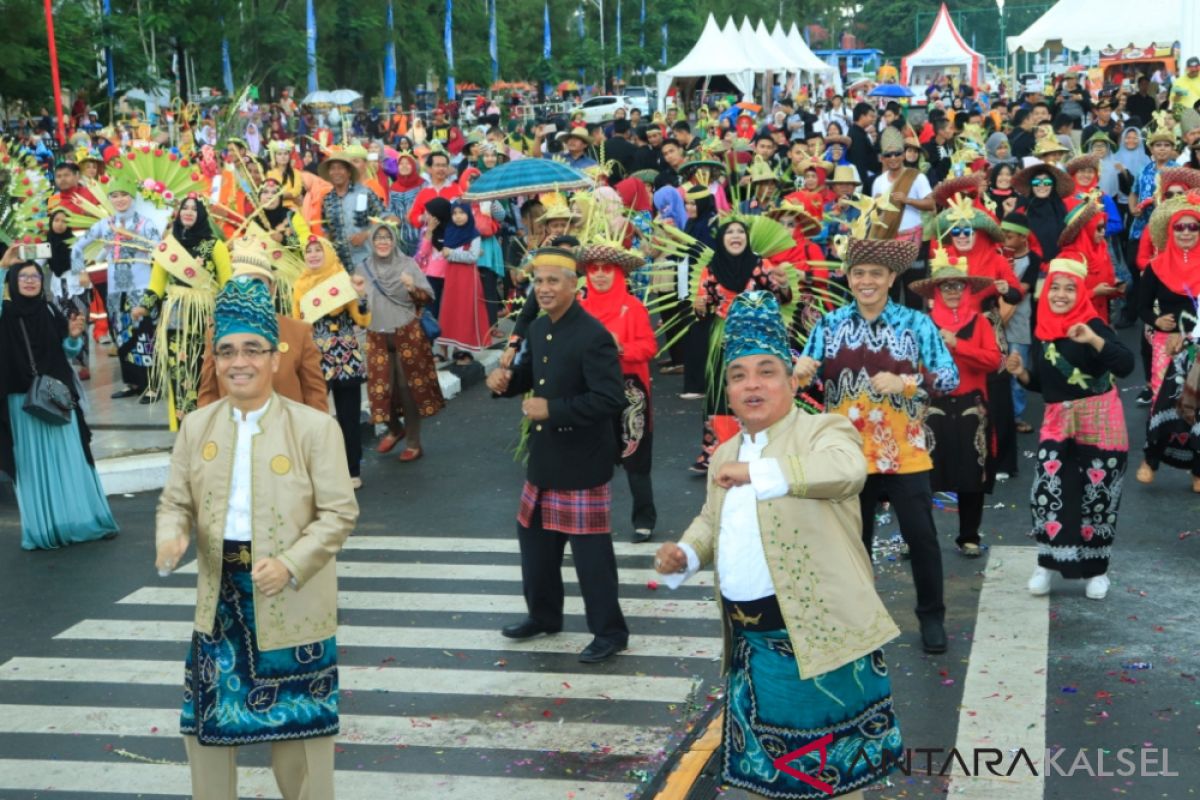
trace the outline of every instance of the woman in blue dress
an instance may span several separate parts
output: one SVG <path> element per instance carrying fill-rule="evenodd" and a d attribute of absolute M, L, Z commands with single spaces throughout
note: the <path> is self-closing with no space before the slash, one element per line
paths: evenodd
<path fill-rule="evenodd" d="M 85 319 L 78 315 L 68 320 L 47 298 L 44 273 L 35 262 L 19 260 L 14 247 L 0 261 L 6 296 L 0 308 L 0 468 L 14 480 L 18 502 L 24 550 L 52 549 L 71 544 L 115 536 L 118 531 L 94 465 L 89 446 L 90 433 L 78 404 L 67 424 L 53 425 L 31 415 L 22 408 L 36 369 L 39 374 L 51 376 L 67 384 L 77 405 L 80 391 L 68 361 L 82 350 Z"/>

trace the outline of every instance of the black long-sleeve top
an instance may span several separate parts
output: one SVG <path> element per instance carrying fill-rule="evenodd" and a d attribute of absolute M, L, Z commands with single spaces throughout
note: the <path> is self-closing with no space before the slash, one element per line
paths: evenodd
<path fill-rule="evenodd" d="M 611 480 L 618 453 L 614 418 L 622 412 L 626 402 L 617 348 L 613 338 L 603 325 L 574 302 L 556 323 L 547 314 L 534 320 L 528 328 L 528 354 L 514 365 L 509 385 L 502 397 L 515 397 L 532 390 L 534 397 L 547 398 L 550 418 L 530 424 L 527 481 L 542 489 L 580 490 L 597 487 Z"/>
<path fill-rule="evenodd" d="M 1183 331 L 1183 322 L 1180 315 L 1184 312 L 1194 312 L 1196 306 L 1189 298 L 1171 290 L 1158 279 L 1152 264 L 1144 270 L 1138 289 L 1138 317 L 1157 332 L 1156 320 L 1159 316 L 1169 314 L 1176 320 L 1176 331 Z M 1156 301 L 1158 308 L 1156 313 L 1155 306 Z"/>
<path fill-rule="evenodd" d="M 1102 384 L 1092 380 L 1082 387 L 1069 381 L 1075 368 L 1091 379 L 1101 378 L 1107 372 L 1116 377 L 1125 377 L 1132 373 L 1135 363 L 1134 354 L 1117 340 L 1115 332 L 1096 317 L 1088 323 L 1089 327 L 1106 341 L 1102 350 L 1096 351 L 1091 345 L 1077 343 L 1067 338 L 1058 339 L 1048 343 L 1035 340 L 1031 348 L 1027 388 L 1042 394 L 1046 403 L 1056 403 L 1105 394 L 1112 386 L 1106 382 Z M 1049 345 L 1055 347 L 1058 365 L 1047 359 Z"/>

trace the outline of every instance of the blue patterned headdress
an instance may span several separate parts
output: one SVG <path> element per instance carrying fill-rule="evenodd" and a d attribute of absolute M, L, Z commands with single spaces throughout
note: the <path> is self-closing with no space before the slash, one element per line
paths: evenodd
<path fill-rule="evenodd" d="M 772 293 L 765 291 L 747 291 L 735 297 L 730 307 L 725 324 L 725 367 L 742 356 L 764 354 L 777 356 L 790 366 L 791 356 L 787 331 L 777 300 Z"/>
<path fill-rule="evenodd" d="M 214 343 L 231 334 L 254 334 L 264 337 L 274 348 L 279 342 L 278 324 L 269 290 L 261 280 L 247 275 L 240 275 L 229 280 L 216 296 Z"/>

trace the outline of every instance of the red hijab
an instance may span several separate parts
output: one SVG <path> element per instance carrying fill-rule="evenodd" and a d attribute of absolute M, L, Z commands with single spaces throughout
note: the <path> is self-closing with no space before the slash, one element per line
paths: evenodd
<path fill-rule="evenodd" d="M 396 177 L 391 186 L 391 191 L 404 192 L 414 189 L 422 185 L 423 181 L 420 171 L 420 167 L 419 163 L 414 155 L 410 153 L 400 153 L 397 158 L 397 163 L 403 160 L 407 160 L 411 162 L 413 168 L 411 173 L 407 175 L 403 175 L 398 172 Z"/>
<path fill-rule="evenodd" d="M 1187 252 L 1177 246 L 1172 229 L 1177 221 L 1187 217 L 1200 223 L 1200 210 L 1189 208 L 1174 213 L 1169 222 L 1165 249 L 1153 258 L 1151 262 L 1155 275 L 1170 291 L 1195 299 L 1200 297 L 1200 246 Z M 1189 263 L 1191 258 L 1197 258 L 1196 264 Z"/>
<path fill-rule="evenodd" d="M 652 199 L 647 185 L 640 178 L 630 177 L 617 183 L 614 188 L 625 207 L 637 212 L 648 212 L 653 210 Z"/>
<path fill-rule="evenodd" d="M 1038 302 L 1037 321 L 1035 333 L 1037 340 L 1044 342 L 1049 342 L 1067 337 L 1069 329 L 1077 324 L 1085 324 L 1100 317 L 1091 302 L 1090 293 L 1083 278 L 1071 272 L 1054 268 L 1055 258 L 1046 276 Z M 1065 277 L 1075 284 L 1077 295 L 1077 300 L 1074 306 L 1064 314 L 1059 314 L 1053 311 L 1049 303 L 1048 297 L 1053 280 L 1060 276 Z"/>
<path fill-rule="evenodd" d="M 975 294 L 968 290 L 963 291 L 958 307 L 953 309 L 946 305 L 939 286 L 935 284 L 933 294 L 931 317 L 939 329 L 957 333 L 973 321 L 978 314 L 978 305 Z"/>
<path fill-rule="evenodd" d="M 628 289 L 624 271 L 615 264 L 590 264 L 587 271 L 587 294 L 579 300 L 581 307 L 603 324 L 607 329 L 611 330 L 623 313 L 631 298 Z M 598 291 L 593 284 L 591 274 L 593 269 L 604 265 L 614 272 L 612 288 L 605 292 Z"/>

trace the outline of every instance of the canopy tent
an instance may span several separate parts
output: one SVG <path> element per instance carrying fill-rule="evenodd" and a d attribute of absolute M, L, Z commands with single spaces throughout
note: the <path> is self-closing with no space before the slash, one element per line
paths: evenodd
<path fill-rule="evenodd" d="M 748 18 L 744 16 L 742 24 L 738 31 L 741 38 L 743 48 L 748 54 L 757 59 L 757 63 L 761 65 L 760 72 L 769 70 L 777 74 L 798 71 L 798 67 L 790 56 L 777 48 L 767 33 L 764 24 L 759 21 L 759 28 L 755 28 L 750 22 Z"/>
<path fill-rule="evenodd" d="M 951 19 L 945 4 L 943 3 L 927 37 L 917 50 L 901 60 L 901 81 L 907 85 L 917 85 L 926 78 L 937 74 L 961 70 L 961 76 L 972 86 L 979 86 L 984 59 L 982 55 L 967 45 Z"/>
<path fill-rule="evenodd" d="M 793 22 L 791 28 L 784 38 L 786 45 L 785 50 L 791 54 L 800 64 L 801 71 L 813 75 L 822 75 L 831 82 L 836 92 L 841 95 L 843 89 L 840 73 L 838 69 L 815 55 L 803 38 L 795 22 Z M 776 29 L 782 36 L 782 28 L 777 20 Z"/>
<path fill-rule="evenodd" d="M 742 48 L 740 35 L 735 30 L 732 36 L 722 32 L 712 14 L 710 14 L 699 39 L 689 53 L 675 66 L 657 73 L 658 100 L 660 108 L 664 106 L 668 89 L 673 80 L 683 78 L 710 78 L 714 76 L 724 76 L 743 95 L 752 97 L 756 70 L 751 65 L 751 61 Z"/>
<path fill-rule="evenodd" d="M 1062 47 L 1077 51 L 1087 49 L 1098 50 L 1108 47 L 1122 48 L 1128 45 L 1144 47 L 1154 43 L 1166 45 L 1179 41 L 1194 52 L 1199 43 L 1192 38 L 1193 30 L 1184 30 L 1185 7 L 1195 4 L 1195 0 L 1157 0 L 1143 9 L 1144 13 L 1131 13 L 1130 0 L 1060 0 L 1020 35 L 1007 37 L 1008 51 L 1036 52 L 1051 47 Z"/>

